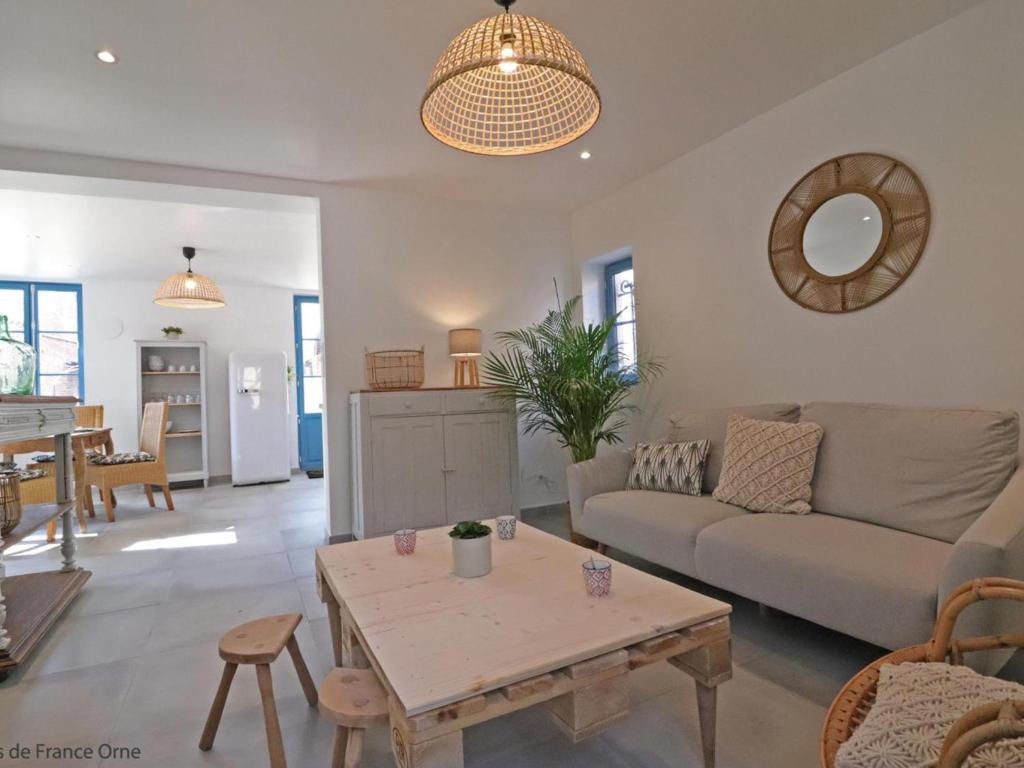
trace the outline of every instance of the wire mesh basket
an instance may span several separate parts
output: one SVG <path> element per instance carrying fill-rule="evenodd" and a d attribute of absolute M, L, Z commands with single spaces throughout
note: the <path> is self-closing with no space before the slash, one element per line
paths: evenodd
<path fill-rule="evenodd" d="M 386 350 L 371 352 L 367 351 L 365 355 L 368 385 L 375 390 L 415 389 L 422 386 L 425 378 L 424 350 L 421 346 L 420 350 Z"/>
<path fill-rule="evenodd" d="M 20 479 L 17 473 L 0 474 L 0 537 L 8 535 L 20 523 L 22 516 L 22 505 L 20 495 Z"/>

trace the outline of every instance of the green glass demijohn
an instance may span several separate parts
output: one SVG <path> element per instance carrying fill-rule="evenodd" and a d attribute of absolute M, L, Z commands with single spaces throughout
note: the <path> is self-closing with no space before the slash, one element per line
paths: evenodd
<path fill-rule="evenodd" d="M 36 353 L 31 345 L 15 340 L 9 333 L 7 316 L 0 314 L 0 394 L 29 395 L 34 393 L 36 362 Z"/>

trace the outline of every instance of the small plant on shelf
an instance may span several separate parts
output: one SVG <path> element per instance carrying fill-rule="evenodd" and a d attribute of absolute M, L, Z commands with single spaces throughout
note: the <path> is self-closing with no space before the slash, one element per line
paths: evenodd
<path fill-rule="evenodd" d="M 474 539 L 488 536 L 491 532 L 491 528 L 476 521 L 463 521 L 454 526 L 449 533 L 449 536 L 454 539 Z"/>
<path fill-rule="evenodd" d="M 165 338 L 169 340 L 176 340 L 180 338 L 183 333 L 183 329 L 176 326 L 167 326 L 161 329 L 161 330 Z"/>

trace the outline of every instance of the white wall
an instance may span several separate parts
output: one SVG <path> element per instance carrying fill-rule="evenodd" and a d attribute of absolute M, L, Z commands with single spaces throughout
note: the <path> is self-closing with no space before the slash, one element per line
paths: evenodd
<path fill-rule="evenodd" d="M 616 193 L 574 213 L 572 228 L 577 265 L 625 245 L 633 247 L 638 297 L 638 330 L 642 344 L 663 357 L 668 371 L 656 386 L 638 432 L 657 435 L 670 410 L 770 400 L 844 399 L 923 404 L 975 404 L 1024 410 L 1024 355 L 1020 354 L 1024 312 L 1024 249 L 1021 232 L 1024 168 L 1024 3 L 1014 0 L 990 0 L 716 139 Z M 792 184 L 808 170 L 832 156 L 855 151 L 879 151 L 904 160 L 921 176 L 931 198 L 933 219 L 930 241 L 916 270 L 899 289 L 872 308 L 834 317 L 812 312 L 791 302 L 776 286 L 768 265 L 767 239 L 774 210 Z"/>
<path fill-rule="evenodd" d="M 260 287 L 221 285 L 228 303 L 224 310 L 190 311 L 160 307 L 152 303 L 153 284 L 145 282 L 98 280 L 86 280 L 83 285 L 86 403 L 104 405 L 106 424 L 112 427 L 116 448 L 127 450 L 137 447 L 135 340 L 160 339 L 160 327 L 176 324 L 185 330 L 184 341 L 207 341 L 207 402 L 209 470 L 212 476 L 231 475 L 227 369 L 229 352 L 253 350 L 286 352 L 290 364 L 294 365 L 293 291 Z M 297 428 L 290 431 L 290 451 L 293 467 L 298 467 Z"/>
<path fill-rule="evenodd" d="M 426 347 L 429 383 L 446 384 L 450 375 L 445 336 L 450 325 L 475 324 L 488 333 L 538 320 L 553 301 L 552 276 L 567 286 L 570 281 L 571 244 L 568 217 L 500 206 L 464 204 L 339 185 L 322 184 L 147 163 L 0 147 L 0 169 L 165 183 L 314 197 L 319 204 L 322 310 L 325 317 L 325 361 L 328 387 L 325 419 L 326 465 L 330 493 L 328 526 L 333 535 L 351 531 L 347 393 L 364 386 L 363 348 L 421 344 Z M 563 453 L 546 438 L 521 439 L 520 456 L 523 506 L 533 506 L 565 500 Z"/>

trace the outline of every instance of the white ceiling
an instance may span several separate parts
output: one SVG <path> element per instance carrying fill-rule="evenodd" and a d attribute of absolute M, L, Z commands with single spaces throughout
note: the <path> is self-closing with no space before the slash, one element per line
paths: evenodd
<path fill-rule="evenodd" d="M 466 25 L 497 10 L 492 0 L 301 0 L 176 0 L 172 2 L 32 0 L 0 0 L 0 144 L 310 179 L 392 187 L 464 199 L 503 200 L 516 205 L 570 209 L 609 192 L 719 134 L 981 1 L 975 0 L 519 0 L 515 10 L 549 19 L 584 50 L 605 102 L 601 122 L 583 141 L 552 153 L 526 158 L 486 158 L 466 155 L 438 144 L 420 126 L 417 109 L 430 69 L 448 41 Z M 116 50 L 122 61 L 114 67 L 97 63 L 92 53 L 103 46 Z M 577 159 L 584 145 L 594 153 L 588 162 Z"/>
<path fill-rule="evenodd" d="M 171 274 L 186 269 L 180 248 L 188 244 L 197 247 L 194 269 L 226 285 L 260 285 L 302 290 L 318 289 L 318 228 L 314 202 L 308 199 L 149 184 L 5 172 L 0 172 L 0 278 L 25 278 L 62 281 L 96 279 L 143 280 L 155 284 Z"/>

